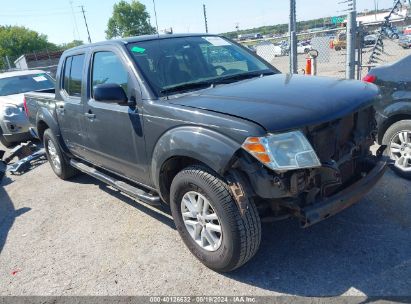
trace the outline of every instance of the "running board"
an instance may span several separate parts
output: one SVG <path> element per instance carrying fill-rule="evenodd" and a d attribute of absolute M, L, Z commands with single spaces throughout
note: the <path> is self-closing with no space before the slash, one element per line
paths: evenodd
<path fill-rule="evenodd" d="M 124 182 L 116 179 L 100 171 L 81 162 L 71 159 L 70 161 L 70 165 L 79 170 L 123 192 L 134 198 L 141 200 L 146 203 L 152 205 L 160 205 L 161 200 L 159 196 L 155 196 L 141 189 Z"/>

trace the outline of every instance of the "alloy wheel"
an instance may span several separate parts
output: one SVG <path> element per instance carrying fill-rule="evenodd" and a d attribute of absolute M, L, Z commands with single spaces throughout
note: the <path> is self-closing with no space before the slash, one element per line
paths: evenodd
<path fill-rule="evenodd" d="M 390 145 L 390 150 L 391 156 L 395 161 L 395 166 L 404 171 L 411 171 L 411 131 L 401 131 L 394 136 L 391 140 Z"/>
<path fill-rule="evenodd" d="M 189 191 L 183 197 L 181 203 L 181 213 L 186 228 L 193 240 L 203 249 L 207 251 L 217 251 L 221 245 L 223 235 L 220 220 L 210 201 L 200 193 L 193 191 Z"/>
<path fill-rule="evenodd" d="M 56 170 L 61 170 L 61 161 L 54 144 L 51 140 L 48 140 L 47 145 L 47 150 L 52 163 Z"/>

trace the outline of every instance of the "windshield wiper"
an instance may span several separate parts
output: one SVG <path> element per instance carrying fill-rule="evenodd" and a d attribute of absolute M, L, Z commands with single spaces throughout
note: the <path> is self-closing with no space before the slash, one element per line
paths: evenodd
<path fill-rule="evenodd" d="M 276 74 L 272 71 L 263 70 L 265 71 L 252 72 L 237 74 L 227 76 L 219 78 L 206 81 L 195 82 L 187 83 L 170 87 L 162 90 L 159 92 L 162 94 L 176 93 L 189 91 L 192 90 L 196 90 L 211 87 L 215 85 L 222 84 L 226 84 L 242 80 L 258 77 L 262 77 L 267 75 L 271 75 Z"/>
<path fill-rule="evenodd" d="M 249 79 L 253 78 L 276 74 L 272 71 L 260 71 L 258 72 L 252 72 L 237 74 L 232 75 L 220 78 L 213 81 L 213 84 L 225 84 L 237 81 Z"/>
<path fill-rule="evenodd" d="M 212 81 L 203 81 L 201 82 L 197 82 L 187 83 L 179 85 L 174 86 L 169 88 L 164 89 L 159 92 L 162 94 L 173 93 L 199 89 L 210 87 L 214 84 L 213 83 Z"/>

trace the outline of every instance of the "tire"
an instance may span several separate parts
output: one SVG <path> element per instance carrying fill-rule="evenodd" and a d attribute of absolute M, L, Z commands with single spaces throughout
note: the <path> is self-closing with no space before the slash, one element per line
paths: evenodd
<path fill-rule="evenodd" d="M 341 47 L 337 46 L 335 47 L 335 51 L 341 51 Z"/>
<path fill-rule="evenodd" d="M 249 202 L 249 207 L 242 216 L 238 207 L 229 189 L 227 183 L 210 170 L 202 166 L 193 166 L 185 169 L 178 173 L 172 182 L 170 194 L 171 202 L 170 202 L 172 214 L 178 231 L 185 244 L 196 258 L 200 260 L 203 264 L 212 269 L 219 272 L 229 272 L 243 265 L 253 257 L 258 250 L 261 240 L 261 224 L 259 215 L 256 207 L 253 202 Z M 200 196 L 209 201 L 212 208 L 210 212 L 214 211 L 219 220 L 212 222 L 219 224 L 221 228 L 221 234 L 215 233 L 215 237 L 220 237 L 219 247 L 215 247 L 213 251 L 202 247 L 199 243 L 194 240 L 185 224 L 182 213 L 184 206 L 183 198 L 196 192 Z M 202 235 L 205 226 L 197 226 L 202 232 L 198 235 Z"/>
<path fill-rule="evenodd" d="M 59 144 L 51 129 L 48 129 L 44 132 L 43 141 L 47 157 L 50 164 L 55 174 L 60 178 L 64 180 L 68 179 L 76 175 L 79 172 L 69 164 L 68 159 L 64 156 L 62 152 Z"/>
<path fill-rule="evenodd" d="M 402 120 L 395 123 L 389 127 L 385 133 L 382 141 L 383 145 L 387 145 L 387 150 L 386 148 L 385 154 L 395 161 L 399 159 L 401 155 L 406 155 L 410 158 L 405 160 L 403 164 L 408 163 L 408 168 L 404 165 L 392 165 L 391 167 L 394 172 L 403 177 L 407 179 L 411 179 L 411 124 L 411 120 Z M 401 133 L 405 133 L 409 136 L 400 136 Z M 405 138 L 405 142 L 400 140 Z M 394 147 L 393 144 L 397 144 Z"/>
<path fill-rule="evenodd" d="M 0 127 L 0 141 L 1 143 L 4 147 L 9 148 L 13 146 L 13 143 L 10 142 L 4 137 L 3 132 Z"/>

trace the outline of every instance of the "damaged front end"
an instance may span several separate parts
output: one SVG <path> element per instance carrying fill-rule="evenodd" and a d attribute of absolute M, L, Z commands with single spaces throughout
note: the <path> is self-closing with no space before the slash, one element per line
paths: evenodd
<path fill-rule="evenodd" d="M 374 117 L 375 111 L 370 107 L 337 120 L 313 126 L 306 127 L 302 132 L 310 144 L 320 163 L 314 167 L 291 170 L 276 170 L 267 166 L 261 166 L 262 161 L 257 162 L 252 158 L 250 153 L 244 153 L 243 157 L 239 157 L 234 166 L 236 170 L 244 172 L 249 182 L 249 195 L 255 198 L 258 207 L 263 218 L 277 219 L 290 215 L 298 218 L 304 228 L 314 224 L 339 212 L 360 200 L 377 182 L 384 175 L 386 164 L 382 157 L 382 149 L 379 150 L 375 156 L 371 154 L 370 148 L 374 143 L 376 126 Z M 306 162 L 306 157 L 300 163 Z"/>

